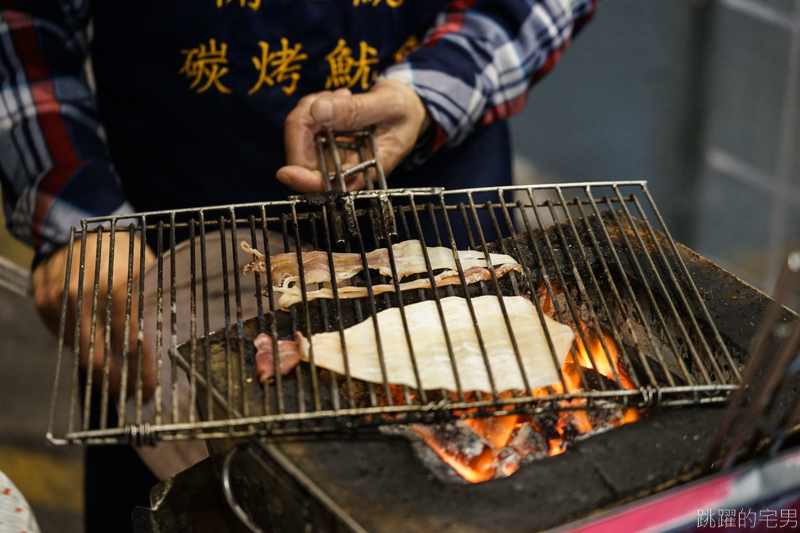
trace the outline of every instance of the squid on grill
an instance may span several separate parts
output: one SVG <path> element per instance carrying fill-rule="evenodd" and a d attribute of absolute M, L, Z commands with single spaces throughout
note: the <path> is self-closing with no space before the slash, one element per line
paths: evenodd
<path fill-rule="evenodd" d="M 278 303 L 279 309 L 286 310 L 292 305 L 303 301 L 303 291 L 296 285 L 288 287 L 275 287 L 275 290 L 282 293 Z M 491 274 L 488 269 L 481 267 L 473 267 L 464 271 L 465 283 L 470 284 L 480 281 L 491 281 Z M 337 288 L 338 298 L 343 299 L 349 299 L 369 296 L 367 287 L 348 285 Z M 436 287 L 461 284 L 461 280 L 457 271 L 447 270 L 433 277 Z M 422 278 L 413 281 L 398 283 L 400 291 L 431 288 L 430 278 Z M 313 291 L 306 291 L 307 302 L 320 298 L 334 299 L 334 291 L 328 287 Z M 521 266 L 517 263 L 501 265 L 495 268 L 495 275 L 499 278 L 513 270 L 521 272 Z M 374 295 L 397 292 L 394 284 L 377 284 L 372 286 L 372 291 Z"/>
<path fill-rule="evenodd" d="M 420 383 L 423 389 L 457 390 L 456 379 L 445 335 L 447 331 L 462 391 L 492 391 L 491 383 L 473 321 L 466 299 L 458 297 L 441 298 L 444 321 L 443 325 L 435 301 L 424 301 L 405 306 L 405 313 Z M 387 382 L 418 388 L 404 326 L 399 308 L 389 308 L 343 331 L 350 374 L 353 378 L 381 384 L 384 379 L 373 320 L 377 320 Z M 545 316 L 545 325 L 541 321 L 533 304 L 523 296 L 502 297 L 519 352 L 519 356 L 531 390 L 559 382 L 559 372 L 574 340 L 573 329 Z M 525 386 L 520 367 L 497 296 L 482 296 L 471 299 L 496 391 L 525 390 Z M 341 374 L 345 373 L 341 334 L 337 332 L 318 333 L 308 339 L 298 332 L 294 341 L 279 341 L 280 372 L 286 373 L 300 360 L 309 361 L 312 347 L 315 365 Z M 274 373 L 273 343 L 269 336 L 262 334 L 254 341 L 257 349 L 257 371 L 262 382 Z M 557 364 L 554 360 L 545 333 L 545 327 L 550 335 Z"/>
<path fill-rule="evenodd" d="M 419 240 L 408 240 L 392 245 L 392 249 L 398 278 L 427 271 L 424 252 Z M 270 257 L 270 265 L 272 284 L 277 287 L 285 287 L 300 281 L 297 253 L 283 253 Z M 331 282 L 328 254 L 324 251 L 313 251 L 301 253 L 305 284 Z M 332 253 L 336 282 L 350 279 L 364 268 L 361 253 Z M 456 271 L 457 267 L 452 249 L 443 247 L 427 247 L 427 253 L 433 270 L 446 269 Z M 367 267 L 378 271 L 381 275 L 392 277 L 392 266 L 387 248 L 380 248 L 366 254 Z M 240 245 L 244 251 L 254 256 L 253 261 L 243 267 L 243 272 L 247 274 L 253 272 L 267 273 L 265 256 L 244 241 Z M 456 252 L 464 271 L 474 267 L 488 267 L 486 257 L 482 252 L 470 250 Z M 502 254 L 489 254 L 492 266 L 515 265 L 522 270 L 512 257 Z"/>

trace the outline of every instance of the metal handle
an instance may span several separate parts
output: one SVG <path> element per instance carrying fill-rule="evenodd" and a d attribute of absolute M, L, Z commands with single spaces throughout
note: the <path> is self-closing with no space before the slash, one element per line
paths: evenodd
<path fill-rule="evenodd" d="M 231 508 L 240 520 L 254 533 L 266 533 L 262 529 L 255 524 L 245 510 L 240 506 L 233 493 L 231 486 L 230 474 L 231 468 L 231 463 L 233 459 L 240 451 L 249 448 L 249 445 L 244 444 L 240 444 L 231 449 L 227 454 L 224 461 L 222 473 L 223 491 L 226 499 Z"/>

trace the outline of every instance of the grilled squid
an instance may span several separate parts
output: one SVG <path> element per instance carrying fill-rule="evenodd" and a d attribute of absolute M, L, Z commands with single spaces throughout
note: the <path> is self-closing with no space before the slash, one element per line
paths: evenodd
<path fill-rule="evenodd" d="M 282 293 L 278 303 L 279 309 L 286 310 L 292 305 L 303 301 L 303 291 L 296 285 L 288 287 L 274 287 L 276 291 Z M 368 287 L 348 285 L 337 288 L 338 298 L 343 299 L 359 298 L 368 296 Z M 491 280 L 491 274 L 488 269 L 481 267 L 471 267 L 464 272 L 464 277 L 467 284 Z M 433 277 L 436 287 L 461 284 L 461 279 L 457 271 L 447 270 Z M 401 291 L 431 288 L 430 278 L 422 278 L 413 281 L 397 283 Z M 334 292 L 329 287 L 306 292 L 307 301 L 318 299 L 334 299 Z M 520 264 L 513 263 L 498 266 L 495 270 L 495 274 L 498 279 L 513 270 L 522 271 Z M 396 292 L 395 284 L 377 284 L 372 286 L 373 295 Z"/>
<path fill-rule="evenodd" d="M 390 383 L 418 388 L 417 375 L 423 390 L 442 389 L 457 391 L 456 376 L 445 334 L 447 330 L 460 386 L 463 391 L 492 391 L 492 379 L 496 391 L 525 390 L 524 372 L 531 390 L 559 382 L 559 370 L 562 366 L 574 339 L 572 329 L 545 316 L 544 328 L 533 304 L 524 297 L 502 297 L 519 353 L 518 358 L 497 296 L 482 296 L 471 299 L 491 373 L 490 378 L 467 301 L 459 296 L 440 299 L 445 320 L 442 324 L 435 300 L 419 302 L 404 307 L 414 357 L 413 362 L 399 308 L 386 309 L 358 324 L 344 330 L 345 347 L 350 374 L 353 378 L 380 384 L 384 379 L 373 319 L 377 321 L 386 380 Z M 345 364 L 340 332 L 315 333 L 309 340 L 298 332 L 294 341 L 279 341 L 280 372 L 287 373 L 299 360 L 310 361 L 312 350 L 314 362 L 317 366 L 345 375 Z M 262 334 L 256 340 L 258 373 L 262 382 L 274 374 L 273 343 L 269 336 Z M 545 332 L 546 327 L 554 348 L 552 353 Z"/>
<path fill-rule="evenodd" d="M 392 248 L 398 280 L 413 274 L 427 272 L 425 257 L 420 240 L 408 240 L 393 245 Z M 284 253 L 269 257 L 272 284 L 277 287 L 286 287 L 299 282 L 300 278 L 297 253 Z M 313 251 L 301 253 L 305 284 L 331 282 L 328 253 L 324 251 Z M 365 267 L 360 253 L 332 253 L 336 282 L 350 279 Z M 428 247 L 427 252 L 432 270 L 457 270 L 455 255 L 451 249 L 443 247 Z M 389 254 L 387 248 L 380 248 L 366 254 L 366 264 L 369 269 L 377 270 L 380 274 L 389 277 L 393 275 Z M 240 246 L 246 252 L 254 256 L 253 261 L 243 267 L 243 272 L 247 274 L 253 272 L 267 273 L 266 256 L 243 241 Z M 482 252 L 470 250 L 456 252 L 462 267 L 465 271 L 474 267 L 488 268 L 486 257 Z M 502 265 L 517 265 L 515 269 L 522 270 L 513 258 L 504 254 L 490 254 L 489 259 L 494 267 Z"/>

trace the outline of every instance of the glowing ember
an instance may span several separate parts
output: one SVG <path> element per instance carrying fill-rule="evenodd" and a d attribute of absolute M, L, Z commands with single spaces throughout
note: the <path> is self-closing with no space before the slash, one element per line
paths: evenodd
<path fill-rule="evenodd" d="M 638 420 L 639 414 L 635 408 L 586 411 L 580 408 L 586 405 L 585 399 L 572 399 L 559 402 L 565 410 L 531 416 L 519 414 L 480 418 L 469 418 L 442 426 L 413 425 L 412 429 L 449 465 L 467 481 L 475 483 L 510 475 L 524 465 L 534 460 L 563 453 L 571 443 L 590 432 L 605 430 Z M 568 393 L 583 392 L 584 384 L 597 389 L 600 380 L 605 380 L 605 389 L 635 389 L 621 361 L 619 350 L 612 336 L 602 328 L 591 327 L 580 319 L 583 336 L 576 331 L 574 357 L 569 355 L 561 370 Z M 564 386 L 559 382 L 549 387 L 533 391 L 533 397 L 564 393 Z M 544 313 L 553 315 L 553 306 L 546 294 L 541 300 Z M 511 393 L 502 393 L 501 398 L 509 398 Z M 468 394 L 468 401 L 476 399 L 472 394 Z M 588 346 L 584 345 L 582 338 L 586 339 Z"/>

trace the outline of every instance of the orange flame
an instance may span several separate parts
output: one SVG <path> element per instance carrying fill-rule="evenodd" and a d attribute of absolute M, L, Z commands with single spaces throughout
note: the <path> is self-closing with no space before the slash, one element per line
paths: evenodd
<path fill-rule="evenodd" d="M 464 419 L 463 422 L 485 441 L 484 449 L 478 454 L 467 459 L 448 449 L 439 442 L 431 429 L 423 425 L 415 425 L 414 429 L 443 460 L 468 481 L 475 483 L 514 473 L 519 467 L 519 462 L 500 462 L 501 451 L 508 447 L 516 430 L 529 423 L 535 431 L 542 432 L 530 416 L 516 414 L 493 417 Z M 601 327 L 593 328 L 579 317 L 581 332 L 576 331 L 575 356 L 569 355 L 561 368 L 567 392 L 574 393 L 584 389 L 580 371 L 594 370 L 609 380 L 616 382 L 623 388 L 631 390 L 635 388 L 629 377 L 626 369 L 620 362 L 619 348 L 611 335 Z M 567 441 L 564 434 L 568 426 L 582 434 L 592 431 L 593 426 L 585 410 L 575 409 L 587 404 L 585 399 L 576 398 L 571 400 L 562 400 L 560 405 L 571 410 L 559 411 L 555 427 L 558 437 L 547 439 L 548 456 L 555 456 L 566 451 Z M 640 419 L 638 409 L 628 408 L 622 411 L 622 417 L 611 421 L 617 427 Z M 561 382 L 548 387 L 532 391 L 533 396 L 545 396 L 553 393 L 560 394 L 565 391 Z M 547 314 L 553 315 L 553 306 L 548 294 L 542 296 L 542 310 Z M 455 414 L 468 414 L 471 410 Z M 585 336 L 588 346 L 584 345 Z"/>

